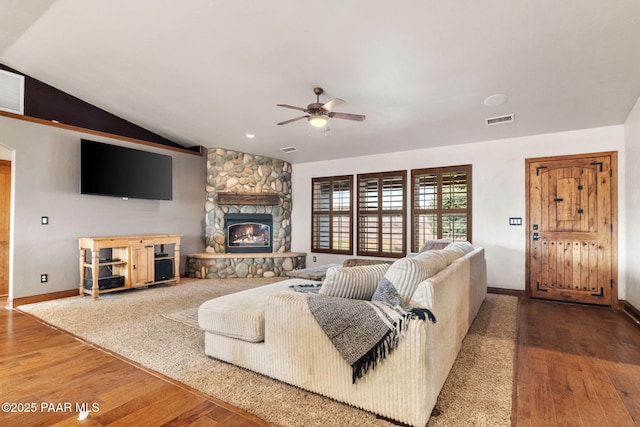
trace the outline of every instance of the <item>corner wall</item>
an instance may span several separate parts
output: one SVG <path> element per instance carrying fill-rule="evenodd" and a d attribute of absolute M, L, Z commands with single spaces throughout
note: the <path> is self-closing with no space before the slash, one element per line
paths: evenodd
<path fill-rule="evenodd" d="M 488 284 L 492 287 L 519 290 L 525 290 L 526 220 L 525 159 L 530 158 L 610 151 L 618 151 L 619 169 L 618 173 L 619 189 L 618 219 L 619 229 L 619 297 L 624 298 L 625 292 L 624 278 L 625 264 L 625 218 L 624 127 L 622 125 L 575 131 L 490 141 L 459 145 L 327 161 L 293 164 L 293 196 L 295 203 L 292 215 L 292 247 L 294 251 L 308 252 L 307 266 L 341 262 L 349 256 L 311 253 L 311 178 L 317 177 L 431 167 L 472 164 L 473 244 L 485 247 L 488 267 Z M 509 226 L 508 217 L 523 217 L 523 226 Z M 640 234 L 630 238 L 640 241 Z"/>
<path fill-rule="evenodd" d="M 183 272 L 186 265 L 186 254 L 203 251 L 203 207 L 205 178 L 205 159 L 199 156 L 148 147 L 83 133 L 0 116 L 0 144 L 13 151 L 12 184 L 10 298 L 19 298 L 74 289 L 79 285 L 78 237 L 161 233 L 182 234 L 181 249 L 181 268 Z M 173 159 L 173 201 L 157 201 L 85 195 L 80 195 L 80 142 L 81 138 L 171 155 Z M 49 282 L 42 284 L 39 279 L 44 272 L 48 274 Z M 41 216 L 49 216 L 49 225 L 40 225 Z"/>
<path fill-rule="evenodd" d="M 640 248 L 640 222 L 638 218 L 640 210 L 640 180 L 638 180 L 638 170 L 640 166 L 640 97 L 625 122 L 625 136 L 626 156 L 625 160 L 627 173 L 627 189 L 625 196 L 627 201 L 626 214 L 629 219 L 626 229 L 627 236 L 626 252 L 629 256 L 625 278 L 627 286 L 626 300 L 640 312 L 640 264 L 639 260 Z"/>

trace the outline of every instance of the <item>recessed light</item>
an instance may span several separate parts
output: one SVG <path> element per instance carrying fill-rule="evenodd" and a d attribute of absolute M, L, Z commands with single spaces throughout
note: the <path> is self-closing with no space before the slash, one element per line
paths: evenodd
<path fill-rule="evenodd" d="M 486 106 L 491 107 L 502 105 L 508 101 L 508 97 L 506 95 L 502 94 L 493 94 L 484 99 L 484 103 Z"/>
<path fill-rule="evenodd" d="M 251 138 L 249 139 L 255 138 L 255 134 L 251 133 L 247 133 L 245 134 L 247 138 Z"/>

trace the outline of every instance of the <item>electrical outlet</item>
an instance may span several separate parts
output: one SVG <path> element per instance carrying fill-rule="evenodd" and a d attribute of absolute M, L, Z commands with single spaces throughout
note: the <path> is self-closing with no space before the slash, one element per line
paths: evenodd
<path fill-rule="evenodd" d="M 40 277 L 40 282 L 43 283 L 49 282 L 48 281 L 48 274 L 41 274 Z"/>
<path fill-rule="evenodd" d="M 316 262 L 316 256 L 313 256 L 312 261 L 315 262 Z"/>
<path fill-rule="evenodd" d="M 41 219 L 41 224 L 43 225 L 47 225 L 49 224 L 49 220 L 48 216 L 42 216 Z"/>

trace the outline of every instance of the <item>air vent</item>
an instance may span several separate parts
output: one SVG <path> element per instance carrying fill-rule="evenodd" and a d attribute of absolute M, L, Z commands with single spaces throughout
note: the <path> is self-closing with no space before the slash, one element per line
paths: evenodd
<path fill-rule="evenodd" d="M 3 70 L 0 70 L 0 110 L 18 114 L 24 114 L 24 76 Z"/>
<path fill-rule="evenodd" d="M 514 114 L 509 114 L 507 115 L 485 119 L 486 125 L 488 126 L 502 124 L 510 123 L 514 122 L 515 118 L 514 119 Z"/>
<path fill-rule="evenodd" d="M 286 153 L 290 153 L 298 151 L 298 149 L 297 148 L 293 146 L 288 146 L 290 147 L 285 147 L 280 149 L 282 152 Z"/>

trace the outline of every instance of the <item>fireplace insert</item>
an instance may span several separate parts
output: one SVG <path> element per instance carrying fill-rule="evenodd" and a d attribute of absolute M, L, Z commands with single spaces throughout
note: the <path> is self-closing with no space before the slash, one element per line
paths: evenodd
<path fill-rule="evenodd" d="M 225 249 L 227 253 L 272 253 L 273 225 L 273 219 L 271 214 L 239 214 L 227 214 L 225 217 Z"/>

